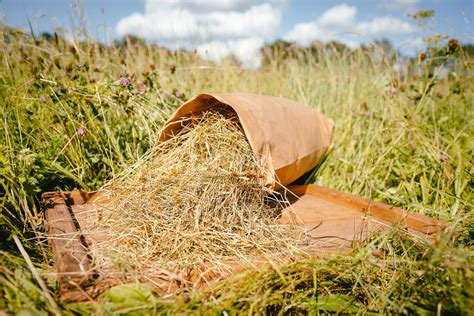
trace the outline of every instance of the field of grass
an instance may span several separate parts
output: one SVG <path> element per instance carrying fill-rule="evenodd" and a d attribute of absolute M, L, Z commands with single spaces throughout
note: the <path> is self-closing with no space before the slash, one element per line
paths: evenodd
<path fill-rule="evenodd" d="M 307 49 L 275 46 L 265 51 L 265 64 L 258 70 L 244 70 L 230 60 L 218 66 L 200 60 L 196 54 L 185 52 L 171 53 L 156 46 L 129 40 L 124 45 L 108 47 L 89 41 L 73 45 L 58 37 L 42 38 L 5 28 L 0 30 L 0 297 L 0 312 L 64 313 L 161 313 L 172 312 L 259 313 L 342 312 L 378 313 L 465 314 L 474 308 L 474 218 L 472 210 L 474 202 L 473 61 L 455 42 L 437 41 L 425 56 L 402 62 L 402 71 L 394 71 L 395 57 L 376 46 L 350 51 L 330 46 Z M 310 105 L 335 120 L 334 146 L 325 162 L 309 176 L 308 181 L 449 221 L 449 228 L 438 244 L 421 244 L 408 237 L 393 233 L 376 236 L 357 248 L 353 255 L 311 260 L 242 273 L 202 293 L 189 293 L 167 300 L 157 297 L 143 284 L 115 287 L 96 302 L 87 304 L 64 304 L 56 301 L 57 292 L 51 255 L 45 241 L 43 210 L 39 203 L 41 191 L 81 189 L 93 190 L 134 162 L 152 146 L 164 121 L 183 102 L 198 92 L 253 92 L 290 98 Z M 53 301 L 41 289 L 14 242 L 13 235 L 18 236 L 51 294 Z M 446 78 L 438 78 L 436 71 L 440 65 L 449 65 L 451 72 Z"/>

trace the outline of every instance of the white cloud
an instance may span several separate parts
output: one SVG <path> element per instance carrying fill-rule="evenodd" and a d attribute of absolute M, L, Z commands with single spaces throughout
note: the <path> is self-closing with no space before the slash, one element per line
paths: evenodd
<path fill-rule="evenodd" d="M 207 60 L 211 60 L 217 63 L 221 62 L 221 59 L 231 55 L 235 56 L 245 67 L 254 69 L 261 66 L 261 60 L 260 49 L 264 44 L 264 39 L 257 37 L 225 41 L 215 41 L 203 44 L 197 46 L 197 51 L 202 58 Z"/>
<path fill-rule="evenodd" d="M 320 25 L 328 28 L 333 27 L 349 27 L 352 25 L 357 12 L 357 10 L 355 7 L 344 4 L 342 4 L 333 7 L 324 12 L 318 19 L 317 22 Z"/>
<path fill-rule="evenodd" d="M 370 21 L 361 22 L 356 25 L 356 31 L 365 36 L 374 36 L 378 37 L 392 35 L 401 35 L 408 34 L 414 31 L 413 25 L 409 23 L 396 18 L 388 17 L 377 17 Z"/>
<path fill-rule="evenodd" d="M 357 8 L 344 4 L 333 7 L 324 12 L 320 17 L 313 21 L 309 22 L 296 24 L 291 31 L 284 35 L 284 39 L 297 42 L 302 45 L 307 45 L 316 39 L 325 42 L 336 38 L 337 35 L 353 31 L 354 20 L 357 12 Z"/>
<path fill-rule="evenodd" d="M 315 40 L 326 42 L 332 40 L 337 40 L 346 44 L 352 47 L 365 40 L 379 39 L 385 37 L 404 35 L 412 33 L 415 29 L 413 25 L 403 20 L 387 16 L 379 17 L 366 21 L 357 21 L 356 17 L 357 13 L 357 8 L 346 4 L 342 4 L 333 7 L 324 12 L 323 14 L 313 21 L 296 24 L 288 33 L 284 35 L 284 39 L 291 41 L 295 41 L 302 45 L 307 45 Z"/>
<path fill-rule="evenodd" d="M 119 21 L 117 25 L 117 33 L 122 36 L 128 34 L 132 34 L 140 36 L 150 40 L 190 40 L 205 41 L 209 39 L 222 38 L 227 38 L 231 37 L 235 38 L 252 36 L 256 34 L 263 36 L 271 35 L 279 26 L 281 18 L 281 12 L 267 3 L 265 4 L 253 6 L 244 12 L 232 11 L 213 11 L 206 13 L 197 13 L 187 9 L 179 9 L 163 7 L 156 11 L 143 14 L 135 13 L 128 16 Z"/>
<path fill-rule="evenodd" d="M 272 1 L 253 5 L 250 0 L 146 0 L 145 13 L 134 13 L 120 20 L 116 27 L 117 33 L 122 36 L 129 34 L 137 35 L 148 40 L 154 41 L 170 48 L 177 48 L 177 46 L 188 48 L 199 47 L 198 51 L 202 57 L 216 61 L 233 54 L 247 67 L 253 67 L 260 64 L 260 55 L 255 53 L 264 43 L 265 38 L 272 37 L 281 25 L 281 5 Z M 257 49 L 257 43 L 261 46 Z"/>

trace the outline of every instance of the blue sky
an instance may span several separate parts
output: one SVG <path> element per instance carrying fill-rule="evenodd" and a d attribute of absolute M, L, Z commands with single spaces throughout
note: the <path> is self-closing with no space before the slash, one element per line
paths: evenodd
<path fill-rule="evenodd" d="M 381 0 L 346 1 L 326 0 L 320 1 L 300 0 L 106 0 L 81 0 L 90 35 L 104 41 L 107 34 L 117 39 L 126 34 L 135 34 L 170 48 L 182 48 L 196 49 L 205 58 L 218 61 L 223 57 L 233 54 L 247 66 L 254 67 L 259 66 L 258 50 L 264 43 L 280 38 L 297 42 L 304 46 L 314 40 L 327 41 L 336 39 L 353 47 L 375 39 L 387 38 L 405 53 L 412 54 L 422 48 L 422 37 L 436 33 L 445 34 L 457 38 L 463 42 L 474 42 L 473 22 L 474 14 L 474 1 L 470 0 Z M 59 26 L 69 29 L 74 28 L 80 21 L 74 7 L 75 2 L 66 0 L 0 0 L 0 7 L 3 23 L 29 30 L 28 19 L 32 22 L 35 32 L 53 31 Z M 434 9 L 436 14 L 434 19 L 422 29 L 406 15 L 420 9 Z"/>

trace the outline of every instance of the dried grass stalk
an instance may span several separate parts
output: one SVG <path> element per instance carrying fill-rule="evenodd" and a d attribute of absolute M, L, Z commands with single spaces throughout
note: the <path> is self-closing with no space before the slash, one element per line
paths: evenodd
<path fill-rule="evenodd" d="M 230 110 L 212 110 L 182 122 L 184 127 L 179 134 L 167 141 L 159 144 L 139 164 L 104 187 L 111 201 L 111 206 L 104 214 L 98 229 L 100 233 L 110 237 L 103 242 L 94 244 L 93 251 L 97 262 L 110 260 L 115 262 L 120 259 L 134 269 L 145 271 L 152 269 L 189 268 L 204 264 L 221 264 L 227 260 L 235 259 L 246 260 L 259 256 L 286 252 L 300 240 L 301 230 L 275 223 L 277 213 L 264 199 L 275 199 L 276 194 L 264 186 L 261 167 L 246 138 L 234 112 Z"/>

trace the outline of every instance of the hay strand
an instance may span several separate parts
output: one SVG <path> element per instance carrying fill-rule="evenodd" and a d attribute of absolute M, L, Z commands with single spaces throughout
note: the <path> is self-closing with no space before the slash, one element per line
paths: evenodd
<path fill-rule="evenodd" d="M 264 201 L 270 199 L 279 203 L 286 203 L 275 193 L 264 186 L 262 167 L 247 140 L 234 112 L 230 110 L 213 110 L 182 120 L 182 130 L 168 141 L 160 143 L 141 161 L 132 168 L 112 181 L 103 189 L 111 202 L 94 233 L 108 236 L 104 241 L 93 245 L 92 249 L 96 264 L 126 262 L 131 269 L 145 271 L 158 268 L 183 269 L 204 265 L 220 266 L 224 262 L 232 259 L 249 260 L 258 256 L 267 256 L 285 251 L 295 246 L 302 236 L 302 231 L 289 226 L 275 223 L 278 213 Z"/>

